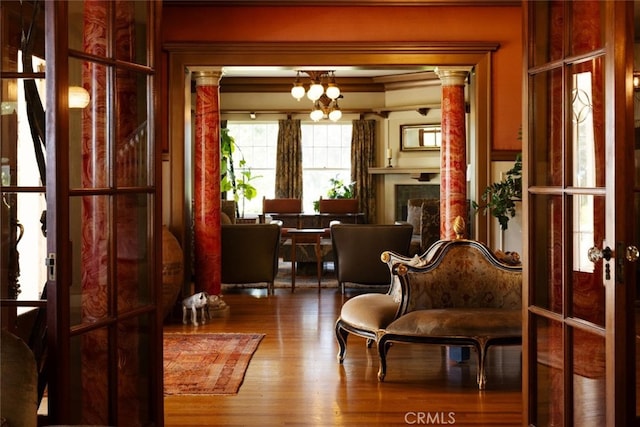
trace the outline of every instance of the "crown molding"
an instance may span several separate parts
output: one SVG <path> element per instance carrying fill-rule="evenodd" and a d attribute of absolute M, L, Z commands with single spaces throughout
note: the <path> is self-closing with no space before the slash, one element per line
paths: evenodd
<path fill-rule="evenodd" d="M 342 91 L 351 93 L 358 92 L 384 92 L 390 90 L 410 89 L 428 86 L 441 85 L 440 78 L 433 72 L 420 72 L 396 75 L 372 77 L 342 77 L 336 74 L 336 81 Z M 290 90 L 294 80 L 288 78 L 262 77 L 225 77 L 224 73 L 219 84 L 221 93 L 243 93 L 286 92 Z"/>
<path fill-rule="evenodd" d="M 296 0 L 163 0 L 163 7 L 206 6 L 235 7 L 316 7 L 320 6 L 333 7 L 372 6 L 427 6 L 450 7 L 521 7 L 521 1 L 513 0 L 314 0 L 310 1 Z"/>

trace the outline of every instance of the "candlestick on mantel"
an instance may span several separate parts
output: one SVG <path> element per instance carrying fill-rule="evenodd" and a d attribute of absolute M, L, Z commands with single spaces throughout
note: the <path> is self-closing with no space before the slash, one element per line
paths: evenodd
<path fill-rule="evenodd" d="M 387 148 L 386 153 L 388 161 L 388 166 L 386 167 L 392 167 L 391 161 L 392 159 L 392 150 L 391 148 Z"/>

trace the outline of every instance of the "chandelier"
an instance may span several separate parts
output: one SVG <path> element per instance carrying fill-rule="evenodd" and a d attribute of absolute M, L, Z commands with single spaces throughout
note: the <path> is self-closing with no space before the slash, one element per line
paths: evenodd
<path fill-rule="evenodd" d="M 308 99 L 313 102 L 313 107 L 309 117 L 316 122 L 326 118 L 332 121 L 337 121 L 342 117 L 342 113 L 338 104 L 338 99 L 343 97 L 335 81 L 335 76 L 333 71 L 301 71 L 308 75 L 310 79 L 309 88 L 307 91 L 300 77 L 301 70 L 297 72 L 296 79 L 291 90 L 291 94 L 296 100 L 300 101 L 306 94 Z"/>

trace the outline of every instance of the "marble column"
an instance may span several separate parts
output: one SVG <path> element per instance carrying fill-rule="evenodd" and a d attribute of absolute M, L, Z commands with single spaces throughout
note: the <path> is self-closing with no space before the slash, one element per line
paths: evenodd
<path fill-rule="evenodd" d="M 467 166 L 466 151 L 466 127 L 465 123 L 466 113 L 464 94 L 465 83 L 468 73 L 468 67 L 439 67 L 435 71 L 442 83 L 441 120 L 442 137 L 441 142 L 441 151 L 440 216 L 440 238 L 449 240 L 456 239 L 456 233 L 453 226 L 455 218 L 459 216 L 468 222 L 467 191 L 467 185 L 466 170 Z M 462 362 L 470 358 L 469 347 L 449 347 L 449 358 L 457 362 Z M 466 234 L 464 238 L 470 238 Z"/>
<path fill-rule="evenodd" d="M 204 291 L 212 295 L 220 295 L 221 285 L 221 239 L 220 230 L 221 226 L 220 217 L 221 198 L 220 189 L 220 122 L 219 99 L 219 82 L 221 75 L 220 71 L 195 72 L 196 92 L 194 166 L 194 225 L 195 291 Z"/>
<path fill-rule="evenodd" d="M 442 83 L 442 112 L 441 122 L 442 132 L 441 155 L 440 212 L 440 239 L 456 239 L 456 234 L 453 228 L 454 219 L 459 216 L 468 222 L 467 189 L 466 171 L 467 167 L 466 148 L 466 110 L 464 92 L 466 79 L 469 71 L 468 67 L 439 67 L 435 71 Z"/>

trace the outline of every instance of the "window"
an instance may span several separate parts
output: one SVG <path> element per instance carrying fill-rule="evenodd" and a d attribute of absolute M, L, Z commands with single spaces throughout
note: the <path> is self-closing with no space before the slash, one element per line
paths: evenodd
<path fill-rule="evenodd" d="M 251 200 L 242 200 L 242 198 L 238 201 L 240 214 L 244 213 L 246 215 L 262 213 L 262 197 L 273 198 L 275 190 L 275 171 L 277 148 L 278 122 L 251 123 L 229 122 L 227 126 L 229 130 L 229 135 L 234 138 L 237 149 L 234 153 L 234 164 L 236 176 L 240 176 L 243 171 L 249 170 L 254 178 L 249 182 L 257 189 L 257 196 Z M 243 158 L 246 162 L 245 167 L 241 169 L 240 162 Z M 233 199 L 233 194 L 228 194 L 226 199 Z"/>
<path fill-rule="evenodd" d="M 326 195 L 329 188 L 329 179 L 334 178 L 340 179 L 345 183 L 350 183 L 351 169 L 350 149 L 352 128 L 351 124 L 335 124 L 302 124 L 303 182 L 303 211 L 307 213 L 314 212 L 313 202 Z M 258 196 L 250 201 L 244 201 L 244 215 L 257 214 L 262 213 L 262 197 L 273 198 L 275 194 L 275 174 L 278 126 L 278 122 L 228 122 L 229 133 L 234 139 L 238 149 L 234 155 L 234 164 L 237 176 L 244 170 L 250 169 L 252 176 L 257 177 L 250 182 L 257 190 Z M 245 168 L 241 168 L 239 162 L 243 157 L 246 162 Z M 242 215 L 243 209 L 241 199 L 238 206 Z M 231 199 L 232 195 L 228 194 L 226 198 Z"/>
<path fill-rule="evenodd" d="M 317 200 L 322 196 L 326 197 L 330 186 L 329 179 L 336 178 L 347 184 L 351 181 L 351 146 L 352 124 L 302 124 L 303 181 L 303 212 L 314 212 L 313 202 Z"/>

